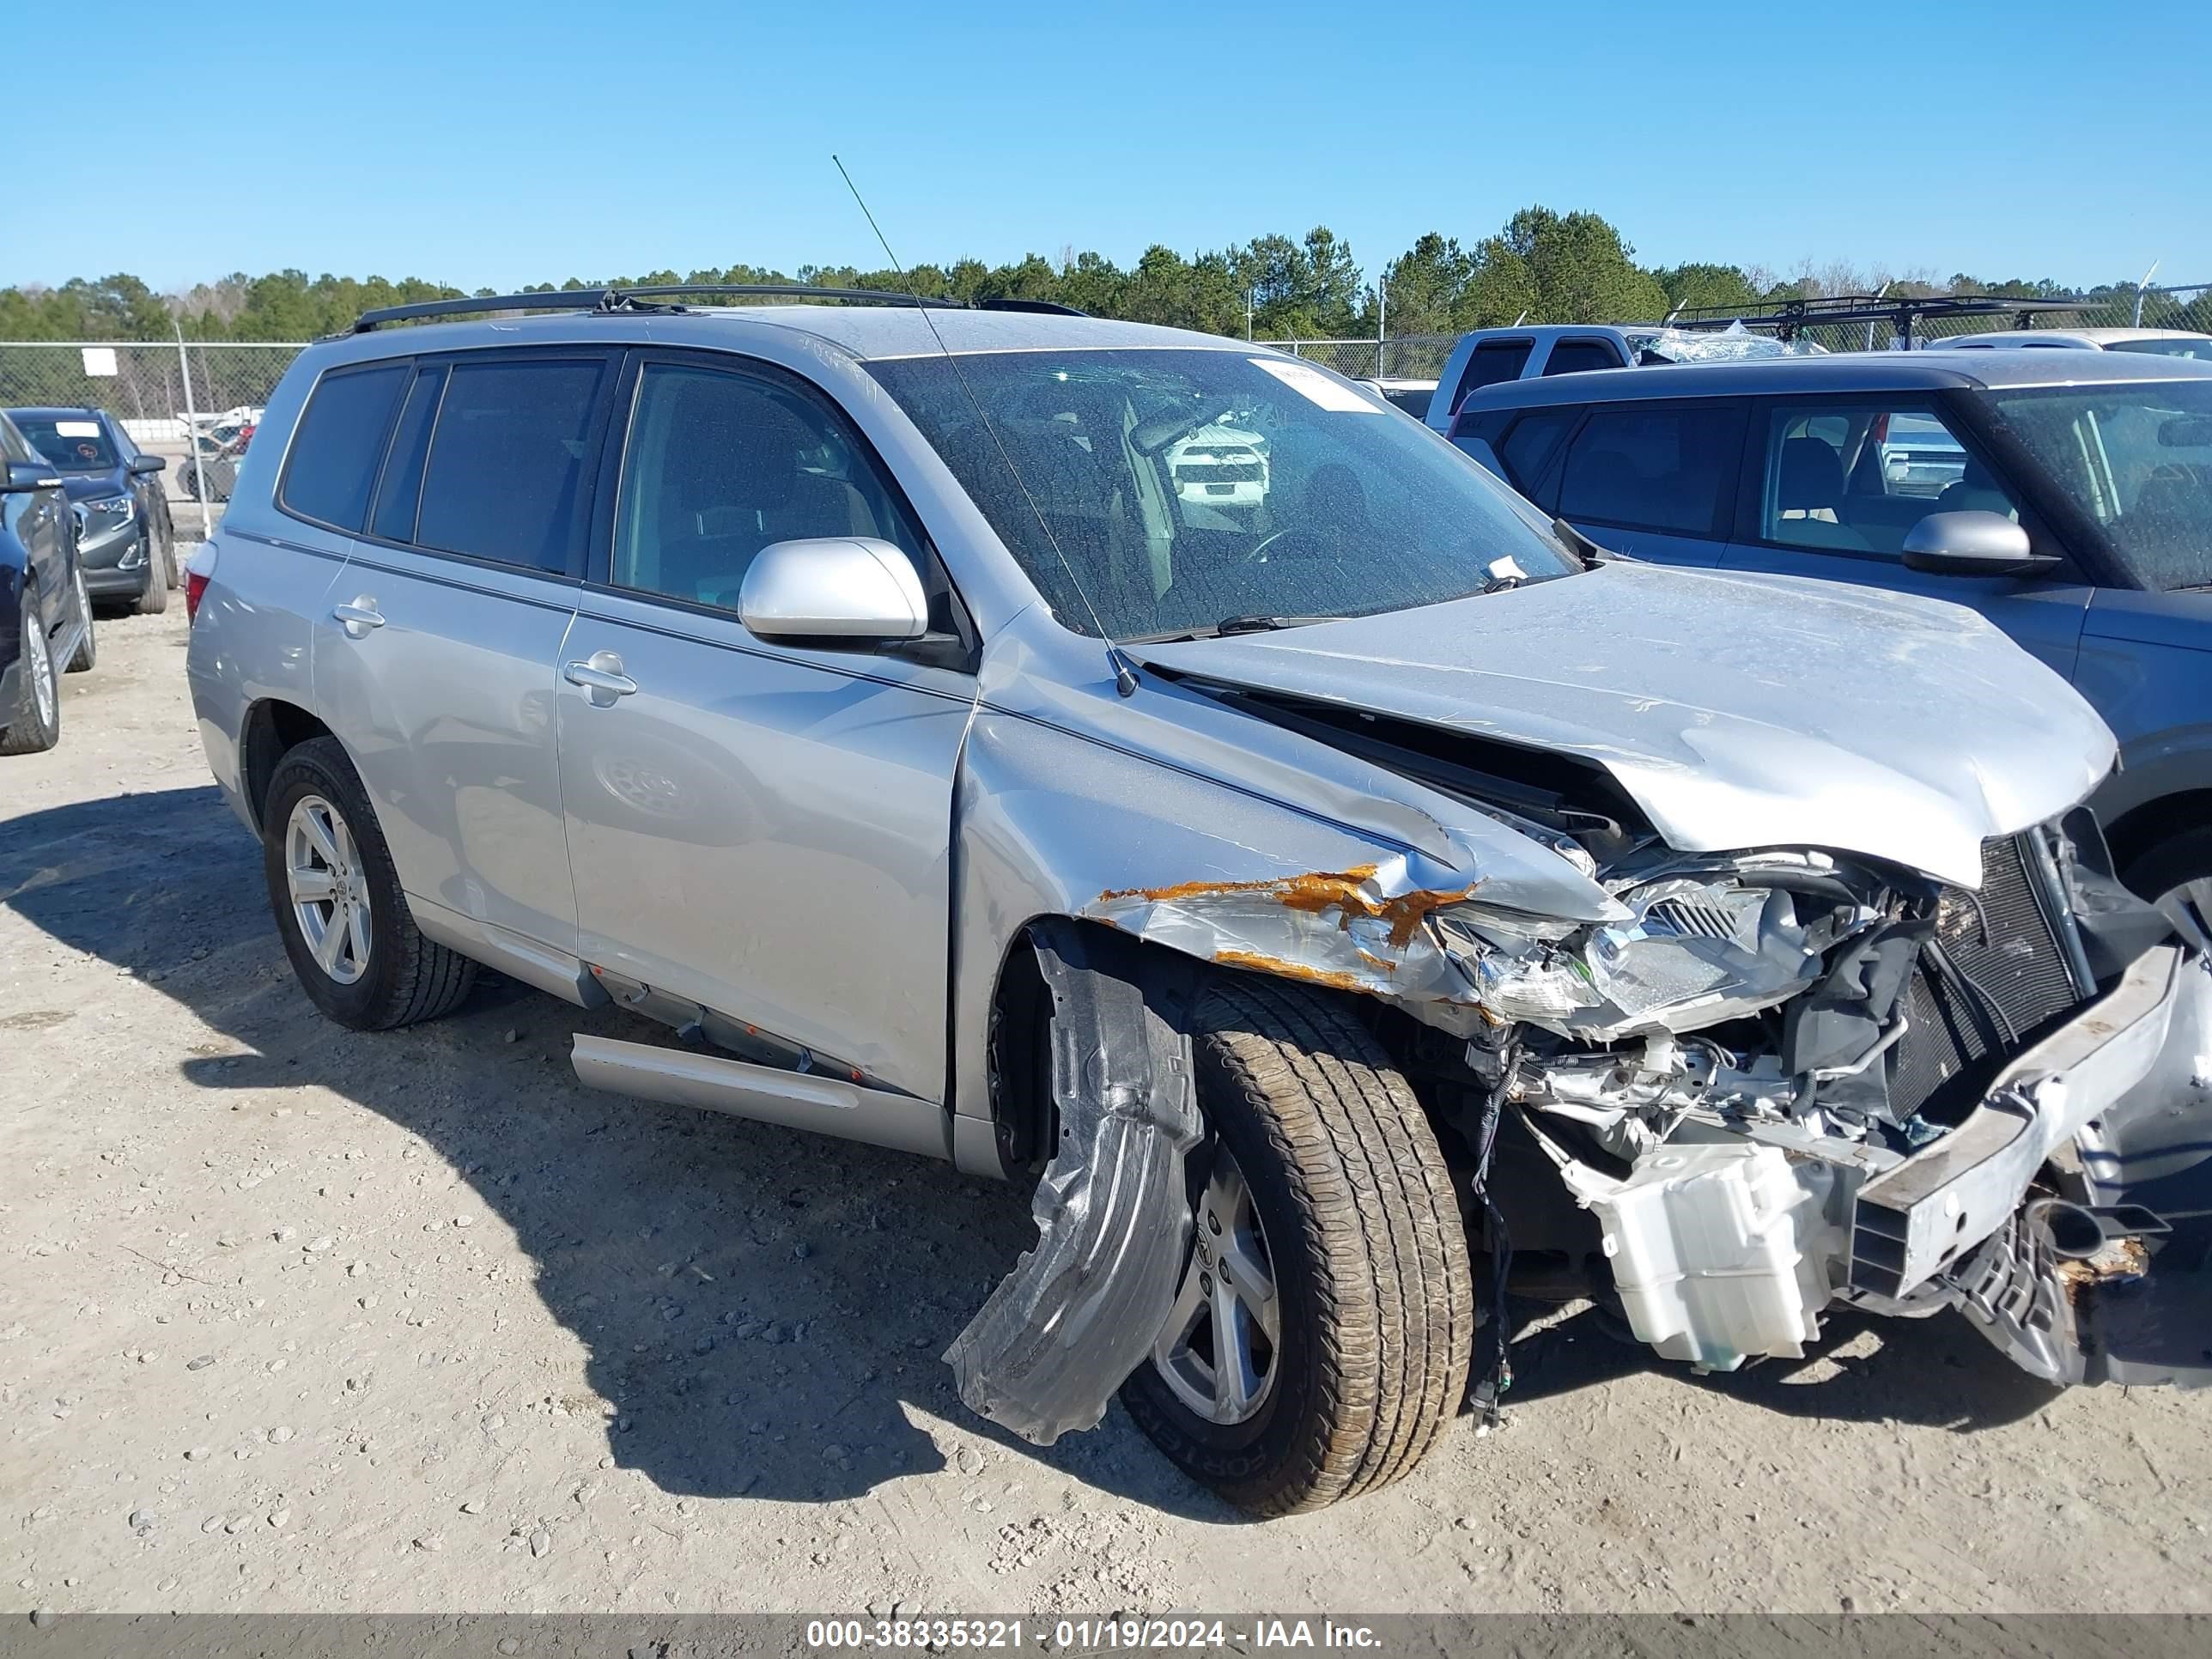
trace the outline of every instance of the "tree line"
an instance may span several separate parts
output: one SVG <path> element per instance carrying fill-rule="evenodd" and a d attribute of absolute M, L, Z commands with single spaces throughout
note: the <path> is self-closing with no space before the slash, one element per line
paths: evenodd
<path fill-rule="evenodd" d="M 533 284 L 521 292 L 548 292 L 611 284 L 798 283 L 906 292 L 963 301 L 1012 297 L 1065 303 L 1096 315 L 1261 338 L 1407 337 L 1525 322 L 1656 321 L 1677 307 L 1754 308 L 1777 301 L 1887 289 L 1892 294 L 1987 293 L 2011 298 L 2055 297 L 2069 292 L 2050 280 L 1995 282 L 1808 264 L 1786 275 L 1756 266 L 1709 262 L 1646 268 L 1614 226 L 1595 213 L 1530 206 L 1470 246 L 1432 231 L 1368 276 L 1347 242 L 1322 226 L 1297 239 L 1279 234 L 1190 256 L 1157 244 L 1126 268 L 1098 252 L 1066 249 L 1056 260 L 1035 253 L 995 267 L 973 258 L 896 270 L 805 265 L 790 273 L 750 265 Z M 0 341 L 167 339 L 178 326 L 191 339 L 291 341 L 343 331 L 364 309 L 465 295 L 468 290 L 424 279 L 353 278 L 287 270 L 252 277 L 241 272 L 166 295 L 130 274 L 0 289 Z M 2131 294 L 2131 283 L 2090 289 L 2093 295 Z"/>

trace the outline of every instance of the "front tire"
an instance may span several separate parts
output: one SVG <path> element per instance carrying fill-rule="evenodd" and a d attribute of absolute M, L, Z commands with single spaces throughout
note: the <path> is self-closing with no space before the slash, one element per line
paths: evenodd
<path fill-rule="evenodd" d="M 2189 830 L 2154 847 L 2136 860 L 2126 872 L 2126 885 L 2165 912 L 2185 937 L 2192 934 L 2199 948 L 2212 948 L 2212 826 Z"/>
<path fill-rule="evenodd" d="M 1121 1396 L 1133 1419 L 1173 1462 L 1231 1503 L 1264 1516 L 1312 1510 L 1389 1484 L 1407 1474 L 1444 1433 L 1467 1390 L 1474 1320 L 1472 1273 L 1451 1176 L 1418 1100 L 1373 1036 L 1341 1005 L 1297 986 L 1242 977 L 1218 981 L 1201 999 L 1196 1042 L 1197 1093 L 1208 1134 L 1188 1158 L 1197 1234 L 1182 1290 L 1151 1360 L 1129 1378 Z"/>
<path fill-rule="evenodd" d="M 144 534 L 142 548 L 144 564 L 143 586 L 140 593 L 131 602 L 134 614 L 161 614 L 166 611 L 168 604 L 169 585 L 164 563 L 149 531 Z"/>
<path fill-rule="evenodd" d="M 290 962 L 311 1002 L 334 1021 L 356 1030 L 386 1030 L 441 1017 L 459 1006 L 472 988 L 475 963 L 423 936 L 416 927 L 370 803 L 341 745 L 333 738 L 319 738 L 287 750 L 272 776 L 264 816 L 264 870 L 273 911 Z"/>

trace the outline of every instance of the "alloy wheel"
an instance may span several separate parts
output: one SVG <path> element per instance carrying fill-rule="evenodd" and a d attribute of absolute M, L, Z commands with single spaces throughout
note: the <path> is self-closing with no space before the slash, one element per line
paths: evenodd
<path fill-rule="evenodd" d="M 54 666 L 41 620 L 27 607 L 24 617 L 23 650 L 36 710 L 42 726 L 51 731 L 58 717 L 58 692 Z"/>
<path fill-rule="evenodd" d="M 1261 1409 L 1274 1387 L 1279 1343 L 1279 1304 L 1271 1257 L 1248 1185 L 1232 1155 L 1217 1140 L 1210 1175 L 1194 1205 L 1194 1235 L 1192 1255 L 1179 1292 L 1154 1348 L 1153 1363 L 1170 1389 L 1192 1411 L 1212 1423 L 1228 1426 L 1249 1421 Z"/>
<path fill-rule="evenodd" d="M 371 945 L 371 908 L 368 880 L 353 837 L 339 811 L 320 795 L 302 796 L 291 811 L 285 834 L 285 869 L 295 921 L 319 967 L 336 983 L 353 984 L 368 971 Z"/>

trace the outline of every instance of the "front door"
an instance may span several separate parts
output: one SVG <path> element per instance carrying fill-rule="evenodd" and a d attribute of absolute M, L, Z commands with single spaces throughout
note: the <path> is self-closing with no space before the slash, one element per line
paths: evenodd
<path fill-rule="evenodd" d="M 1900 552 L 1905 534 L 1926 514 L 1979 508 L 2020 519 L 2021 503 L 1990 464 L 1960 437 L 1935 403 L 1922 397 L 1778 401 L 1759 410 L 1739 536 L 1725 549 L 1724 567 L 1879 586 L 1966 605 L 1982 613 L 2064 677 L 2073 677 L 2092 587 L 2076 578 L 2005 578 L 1929 574 L 1906 568 Z"/>
<path fill-rule="evenodd" d="M 623 398 L 629 428 L 612 520 L 562 654 L 556 711 L 568 838 L 585 960 L 860 1069 L 872 1080 L 939 1101 L 945 1091 L 952 784 L 975 688 L 970 675 L 897 654 L 769 644 L 750 634 L 735 614 L 739 588 L 754 554 L 777 540 L 862 534 L 896 543 L 929 573 L 932 556 L 909 508 L 857 433 L 816 390 L 781 371 L 677 354 L 638 354 Z"/>

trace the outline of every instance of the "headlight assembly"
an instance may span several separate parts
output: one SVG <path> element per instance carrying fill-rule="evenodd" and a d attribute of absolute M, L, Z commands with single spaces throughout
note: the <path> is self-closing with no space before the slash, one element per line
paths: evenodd
<path fill-rule="evenodd" d="M 101 518 L 115 522 L 129 522 L 135 515 L 135 506 L 131 497 L 123 495 L 88 499 L 79 504 L 88 518 Z"/>
<path fill-rule="evenodd" d="M 1693 1031 L 1773 1006 L 1806 989 L 1820 969 L 1820 955 L 1809 943 L 1792 894 L 1779 889 L 1744 887 L 1728 878 L 1678 878 L 1653 882 L 1619 895 L 1632 914 L 1627 921 L 1583 927 L 1499 911 L 1477 903 L 1455 905 L 1436 917 L 1446 951 L 1474 984 L 1478 1001 L 1492 1015 L 1594 1040 L 1610 1040 L 1638 1030 Z"/>

